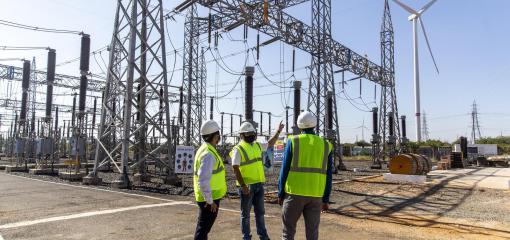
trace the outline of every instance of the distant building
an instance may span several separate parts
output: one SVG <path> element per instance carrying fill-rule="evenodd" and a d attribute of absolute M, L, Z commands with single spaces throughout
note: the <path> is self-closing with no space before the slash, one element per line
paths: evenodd
<path fill-rule="evenodd" d="M 484 156 L 490 156 L 497 155 L 498 153 L 498 149 L 497 144 L 468 144 L 468 154 L 474 154 Z M 460 144 L 455 144 L 454 147 L 453 151 L 456 152 L 461 152 Z"/>

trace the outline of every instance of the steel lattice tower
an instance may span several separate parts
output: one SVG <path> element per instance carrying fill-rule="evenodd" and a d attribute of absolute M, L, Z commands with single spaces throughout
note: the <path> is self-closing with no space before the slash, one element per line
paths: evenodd
<path fill-rule="evenodd" d="M 110 53 L 107 80 L 102 103 L 100 127 L 97 144 L 94 169 L 87 180 L 88 184 L 98 182 L 97 169 L 111 162 L 123 176 L 115 184 L 119 187 L 129 187 L 128 172 L 148 160 L 153 160 L 162 164 L 167 172 L 167 177 L 174 178 L 173 171 L 173 164 L 170 160 L 171 152 L 171 133 L 169 121 L 168 83 L 167 76 L 165 40 L 162 0 L 118 0 L 111 45 L 109 49 Z M 150 148 L 144 143 L 150 136 L 154 136 L 160 139 L 159 144 Z M 131 150 L 137 153 L 135 158 L 131 162 L 129 156 Z M 117 164 L 119 159 L 121 164 Z"/>
<path fill-rule="evenodd" d="M 427 122 L 427 119 L 425 111 L 423 111 L 423 116 L 422 133 L 423 141 L 428 141 L 429 139 L 429 130 Z"/>
<path fill-rule="evenodd" d="M 316 51 L 311 54 L 311 70 L 308 95 L 308 101 L 307 110 L 313 113 L 317 118 L 317 123 L 316 132 L 329 139 L 334 143 L 339 143 L 339 132 L 338 117 L 336 99 L 336 95 L 332 93 L 332 105 L 333 113 L 331 117 L 333 129 L 328 133 L 326 117 L 326 101 L 328 91 L 335 93 L 335 87 L 333 75 L 333 70 L 331 38 L 331 0 L 312 0 L 312 43 L 315 47 Z M 335 144 L 336 156 L 339 160 L 338 169 L 346 169 L 341 160 L 340 147 Z"/>
<path fill-rule="evenodd" d="M 326 93 L 329 91 L 334 91 L 333 70 L 333 66 L 331 60 L 331 48 L 330 44 L 331 34 L 331 0 L 312 0 L 312 42 L 315 46 L 316 52 L 312 53 L 311 72 L 309 86 L 308 102 L 307 109 L 317 117 L 317 124 L 316 131 L 324 136 L 326 135 L 325 114 L 325 105 Z M 334 125 L 338 126 L 336 110 L 333 119 Z M 333 102 L 333 109 L 336 109 L 336 96 Z"/>
<path fill-rule="evenodd" d="M 180 141 L 186 145 L 193 145 L 198 146 L 201 142 L 199 130 L 202 122 L 206 117 L 207 115 L 206 109 L 205 82 L 206 75 L 203 57 L 200 48 L 198 31 L 200 26 L 200 22 L 197 15 L 197 8 L 195 4 L 192 4 L 187 11 L 184 27 L 183 79 L 182 86 L 183 86 L 184 98 L 183 120 L 185 132 Z"/>
<path fill-rule="evenodd" d="M 481 138 L 481 134 L 480 127 L 478 119 L 478 113 L 476 101 L 474 101 L 472 107 L 471 118 L 472 116 L 472 126 L 471 124 L 472 129 L 471 134 L 472 140 L 472 144 L 474 144 L 476 143 L 477 135 L 478 132 L 478 138 Z"/>
<path fill-rule="evenodd" d="M 386 157 L 392 157 L 395 153 L 395 147 L 401 143 L 400 130 L 396 95 L 395 88 L 394 46 L 394 33 L 388 0 L 385 0 L 384 11 L 381 29 L 381 64 L 383 71 L 381 74 L 381 95 L 379 111 L 379 126 L 378 137 L 380 138 L 379 143 L 379 151 L 374 159 L 374 165 L 380 165 L 380 161 L 384 161 Z"/>

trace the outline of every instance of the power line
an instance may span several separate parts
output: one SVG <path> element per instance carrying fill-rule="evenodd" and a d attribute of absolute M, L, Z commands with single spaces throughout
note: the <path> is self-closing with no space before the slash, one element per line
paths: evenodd
<path fill-rule="evenodd" d="M 33 26 L 18 23 L 10 21 L 0 19 L 0 25 L 4 25 L 6 26 L 18 28 L 28 30 L 44 32 L 50 33 L 67 34 L 83 34 L 83 32 L 81 31 L 66 30 L 60 29 L 49 28 Z"/>

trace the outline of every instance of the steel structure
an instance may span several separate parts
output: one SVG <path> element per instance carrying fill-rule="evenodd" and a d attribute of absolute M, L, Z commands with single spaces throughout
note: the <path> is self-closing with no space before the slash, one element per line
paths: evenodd
<path fill-rule="evenodd" d="M 471 131 L 471 136 L 472 144 L 476 144 L 476 140 L 478 137 L 478 139 L 482 137 L 480 129 L 480 123 L 479 125 L 478 114 L 479 116 L 477 105 L 475 100 L 472 105 L 471 120 L 472 120 Z"/>
<path fill-rule="evenodd" d="M 376 138 L 371 141 L 377 145 L 375 153 L 373 165 L 372 167 L 377 168 L 381 168 L 381 162 L 384 162 L 388 157 L 392 157 L 396 152 L 396 146 L 401 144 L 398 109 L 395 88 L 394 46 L 394 33 L 388 0 L 385 0 L 380 36 L 381 40 L 381 83 L 380 85 L 381 89 L 379 113 L 379 126 Z"/>
<path fill-rule="evenodd" d="M 53 85 L 55 87 L 63 88 L 67 89 L 78 90 L 80 82 L 80 77 L 71 76 L 67 75 L 59 74 L 55 74 L 55 81 Z M 4 79 L 18 81 L 22 81 L 22 68 L 8 65 L 0 64 L 0 79 Z M 88 79 L 87 92 L 95 92 L 99 93 L 103 91 L 105 85 L 105 81 L 99 78 L 92 79 Z M 37 70 L 33 70 L 34 78 L 36 84 L 41 85 L 46 84 L 46 78 L 47 72 Z"/>
<path fill-rule="evenodd" d="M 384 84 L 385 69 L 353 51 L 331 38 L 331 0 L 312 0 L 312 27 L 306 24 L 282 10 L 286 7 L 295 5 L 307 1 L 270 1 L 268 11 L 264 11 L 264 2 L 258 1 L 247 2 L 231 0 L 199 0 L 198 3 L 217 13 L 209 17 L 207 27 L 200 28 L 199 34 L 206 31 L 210 33 L 218 28 L 223 28 L 228 31 L 244 24 L 272 37 L 271 41 L 279 40 L 311 54 L 312 58 L 309 98 L 307 108 L 318 117 L 318 123 L 317 131 L 326 137 L 325 118 L 325 108 L 326 92 L 331 91 L 335 92 L 333 73 L 333 64 L 358 76 L 380 84 Z M 336 102 L 336 97 L 333 97 L 333 109 L 335 109 L 332 119 L 334 128 L 338 130 L 338 116 Z M 339 131 L 330 131 L 328 138 L 334 139 L 339 142 Z M 343 169 L 343 165 L 339 157 L 338 168 Z"/>
<path fill-rule="evenodd" d="M 165 40 L 162 0 L 118 0 L 115 17 L 114 27 L 110 49 L 109 63 L 98 137 L 96 149 L 94 169 L 84 181 L 88 183 L 98 183 L 97 171 L 103 166 L 112 163 L 121 174 L 121 178 L 114 182 L 114 186 L 122 188 L 129 187 L 130 183 L 128 172 L 136 168 L 142 163 L 152 160 L 164 165 L 167 179 L 175 179 L 173 172 L 173 164 L 170 160 L 171 152 L 171 133 L 170 122 Z M 159 144 L 151 147 L 137 141 L 144 141 L 153 135 L 160 139 Z M 138 153 L 135 160 L 129 157 L 131 149 Z M 140 88 L 135 87 L 136 83 Z"/>
<path fill-rule="evenodd" d="M 185 133 L 181 137 L 181 142 L 188 146 L 193 145 L 198 146 L 201 142 L 200 134 L 199 130 L 202 122 L 207 117 L 206 106 L 206 93 L 205 89 L 206 79 L 206 70 L 203 52 L 200 48 L 199 39 L 200 35 L 196 33 L 200 25 L 203 25 L 202 20 L 198 18 L 197 7 L 194 3 L 187 11 L 184 27 L 183 78 L 182 83 L 184 98 L 184 106 L 182 120 L 184 124 Z"/>
<path fill-rule="evenodd" d="M 430 139 L 429 136 L 429 130 L 427 120 L 427 116 L 425 111 L 423 111 L 422 129 L 422 140 L 424 141 L 428 141 Z"/>

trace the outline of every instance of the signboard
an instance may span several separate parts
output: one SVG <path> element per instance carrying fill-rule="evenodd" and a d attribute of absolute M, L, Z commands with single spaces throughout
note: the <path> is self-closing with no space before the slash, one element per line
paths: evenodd
<path fill-rule="evenodd" d="M 285 149 L 285 144 L 284 139 L 278 139 L 276 143 L 275 142 L 274 151 L 274 163 L 277 164 L 281 164 L 283 160 L 283 157 Z"/>
<path fill-rule="evenodd" d="M 175 160 L 175 173 L 193 174 L 194 159 L 194 155 L 195 149 L 191 146 L 178 146 L 176 147 Z"/>

